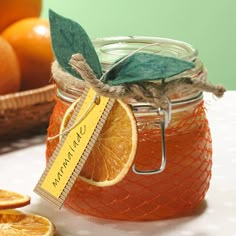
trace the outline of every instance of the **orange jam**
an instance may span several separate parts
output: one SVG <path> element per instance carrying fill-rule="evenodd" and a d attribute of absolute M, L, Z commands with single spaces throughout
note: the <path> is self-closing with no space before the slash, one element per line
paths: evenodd
<path fill-rule="evenodd" d="M 204 198 L 209 186 L 211 176 L 212 158 L 212 152 L 211 137 L 201 92 L 190 91 L 185 94 L 174 94 L 170 99 L 172 105 L 171 116 L 171 121 L 164 130 L 165 136 L 163 140 L 163 131 L 160 126 L 161 117 L 152 107 L 134 102 L 130 103 L 136 118 L 138 129 L 138 147 L 134 161 L 135 169 L 144 173 L 139 174 L 135 172 L 132 166 L 125 177 L 119 183 L 112 186 L 104 187 L 99 187 L 91 185 L 78 178 L 67 198 L 65 204 L 66 207 L 80 213 L 108 219 L 131 220 L 135 221 L 146 220 L 155 220 L 183 216 L 192 213 Z M 59 86 L 57 103 L 52 114 L 48 131 L 48 136 L 58 135 L 63 116 L 74 98 L 79 95 L 81 91 L 76 94 L 74 89 L 65 91 Z M 191 47 L 185 44 L 182 45 L 178 42 L 166 40 L 160 40 L 160 44 L 166 41 L 165 48 L 169 42 L 172 48 L 175 48 L 176 55 L 178 50 L 190 60 L 195 60 L 196 56 Z M 205 78 L 205 73 L 203 65 L 198 61 L 196 69 L 189 72 L 189 76 L 201 76 Z M 50 158 L 58 142 L 58 138 L 47 142 L 47 161 Z M 159 173 L 145 174 L 151 170 L 158 170 L 162 164 L 163 152 L 163 142 L 164 142 L 166 149 L 165 155 L 166 159 L 166 167 Z M 105 39 L 107 50 L 114 50 L 107 43 Z M 132 42 L 132 50 L 135 48 Z M 162 50 L 170 52 L 167 49 Z M 130 38 L 125 38 L 126 41 Z"/>

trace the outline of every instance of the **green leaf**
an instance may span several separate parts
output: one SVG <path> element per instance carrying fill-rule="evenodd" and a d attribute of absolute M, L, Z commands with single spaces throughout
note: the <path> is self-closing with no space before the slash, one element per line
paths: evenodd
<path fill-rule="evenodd" d="M 125 83 L 137 83 L 150 80 L 159 80 L 167 78 L 176 75 L 194 67 L 194 63 L 172 57 L 168 57 L 155 54 L 145 53 L 136 53 L 112 69 L 107 75 L 104 81 L 110 85 L 119 85 Z"/>
<path fill-rule="evenodd" d="M 81 53 L 96 75 L 99 79 L 101 77 L 102 73 L 101 65 L 95 50 L 86 32 L 78 23 L 71 20 L 63 17 L 59 15 L 51 10 L 49 10 L 49 16 L 50 26 L 52 45 L 53 50 L 56 58 L 61 67 L 68 72 L 81 80 L 81 76 L 74 70 L 71 67 L 68 63 L 72 55 L 76 53 Z"/>

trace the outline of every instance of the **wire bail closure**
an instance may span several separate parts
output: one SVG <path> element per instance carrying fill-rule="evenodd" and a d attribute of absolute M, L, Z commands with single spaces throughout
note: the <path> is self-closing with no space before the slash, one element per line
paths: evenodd
<path fill-rule="evenodd" d="M 132 169 L 135 174 L 142 175 L 149 175 L 158 174 L 164 171 L 166 166 L 167 159 L 166 154 L 166 149 L 165 134 L 165 130 L 168 126 L 171 120 L 171 114 L 172 104 L 169 98 L 167 96 L 166 99 L 166 107 L 161 107 L 156 110 L 156 113 L 160 115 L 160 121 L 155 123 L 158 124 L 160 126 L 161 132 L 162 153 L 161 165 L 160 166 L 158 169 L 150 170 L 137 170 L 135 164 L 133 164 Z"/>

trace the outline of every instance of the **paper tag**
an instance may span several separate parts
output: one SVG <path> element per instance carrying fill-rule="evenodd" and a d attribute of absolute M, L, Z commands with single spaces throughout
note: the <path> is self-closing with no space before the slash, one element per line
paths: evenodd
<path fill-rule="evenodd" d="M 58 144 L 44 172 L 34 190 L 38 194 L 47 200 L 60 208 L 61 207 L 87 159 L 96 141 L 108 115 L 114 103 L 114 100 L 107 97 L 100 96 L 98 104 L 94 102 L 96 97 L 96 92 L 92 89 L 86 88 L 78 104 L 76 107 L 67 127 L 70 128 L 76 124 L 76 126 L 71 129 L 68 134 L 64 135 Z"/>

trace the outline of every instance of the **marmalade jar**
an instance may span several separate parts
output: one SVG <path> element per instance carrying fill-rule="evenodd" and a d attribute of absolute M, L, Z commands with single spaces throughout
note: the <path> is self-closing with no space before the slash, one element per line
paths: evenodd
<path fill-rule="evenodd" d="M 210 131 L 206 117 L 202 92 L 196 90 L 173 94 L 168 98 L 169 104 L 166 108 L 163 119 L 163 113 L 159 112 L 150 104 L 141 103 L 131 100 L 126 102 L 130 104 L 136 119 L 138 130 L 138 146 L 135 158 L 132 166 L 122 181 L 114 185 L 107 187 L 97 187 L 84 182 L 78 178 L 65 202 L 66 207 L 80 213 L 103 218 L 134 221 L 147 220 L 155 220 L 182 216 L 191 214 L 204 198 L 209 186 L 211 176 L 212 158 L 212 147 Z M 185 76 L 206 80 L 206 71 L 203 64 L 197 57 L 198 53 L 192 46 L 186 43 L 169 39 L 149 37 L 111 37 L 97 39 L 93 41 L 104 70 L 108 69 L 115 60 L 147 44 L 158 43 L 157 45 L 143 49 L 144 52 L 176 57 L 194 62 L 196 66 L 180 75 L 167 79 L 172 80 Z M 72 77 L 65 82 L 58 78 L 54 78 L 58 86 L 57 93 L 57 100 L 48 129 L 48 136 L 53 136 L 59 133 L 61 121 L 66 110 L 69 106 L 83 91 L 83 83 Z M 47 141 L 47 160 L 49 159 L 59 140 Z"/>

